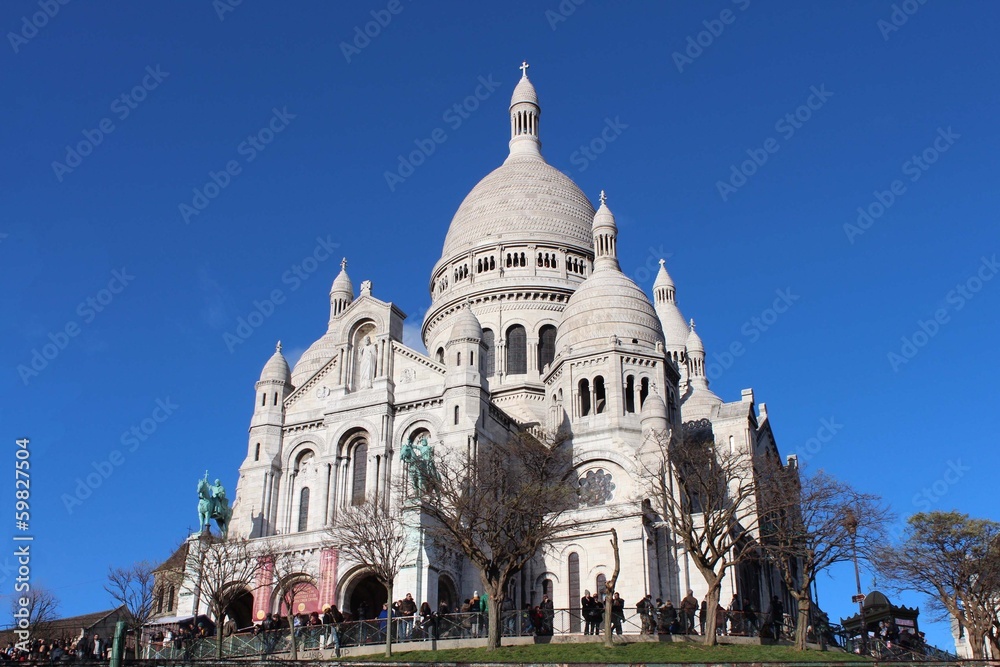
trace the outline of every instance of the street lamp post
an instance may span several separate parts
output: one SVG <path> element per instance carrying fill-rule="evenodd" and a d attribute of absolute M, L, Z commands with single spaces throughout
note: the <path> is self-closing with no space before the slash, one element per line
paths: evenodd
<path fill-rule="evenodd" d="M 852 542 L 853 560 L 856 578 L 857 592 L 861 625 L 861 646 L 863 655 L 868 655 L 868 634 L 865 614 L 863 594 L 861 589 L 860 572 L 858 562 L 856 541 L 858 524 L 858 520 L 852 509 L 847 508 L 843 522 L 844 526 L 850 534 Z"/>

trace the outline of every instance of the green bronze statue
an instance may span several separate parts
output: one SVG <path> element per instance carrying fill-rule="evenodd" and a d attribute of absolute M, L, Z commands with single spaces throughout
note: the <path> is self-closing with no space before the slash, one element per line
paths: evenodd
<path fill-rule="evenodd" d="M 422 435 L 415 446 L 412 440 L 408 441 L 402 446 L 400 459 L 407 465 L 411 487 L 416 495 L 422 495 L 428 490 L 430 480 L 437 480 L 437 474 L 433 456 L 433 449 L 430 445 L 427 437 Z"/>
<path fill-rule="evenodd" d="M 223 538 L 227 538 L 230 520 L 232 516 L 232 510 L 229 505 L 225 489 L 218 478 L 213 485 L 208 483 L 208 471 L 206 471 L 204 478 L 199 480 L 198 487 L 199 500 L 198 509 L 201 532 L 208 532 L 210 522 L 214 519 Z"/>

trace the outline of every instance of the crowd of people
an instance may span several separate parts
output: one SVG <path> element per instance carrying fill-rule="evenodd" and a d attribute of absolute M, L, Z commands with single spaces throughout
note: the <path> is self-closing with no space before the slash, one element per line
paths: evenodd
<path fill-rule="evenodd" d="M 11 640 L 0 654 L 0 660 L 17 662 L 38 661 L 65 662 L 77 660 L 105 660 L 109 658 L 110 647 L 98 633 L 82 633 L 78 640 L 48 640 L 37 638 L 31 641 L 26 648 L 20 647 Z"/>
<path fill-rule="evenodd" d="M 697 601 L 691 589 L 676 607 L 669 598 L 665 602 L 660 598 L 653 599 L 648 594 L 635 606 L 641 623 L 641 634 L 660 634 L 679 635 L 706 634 L 709 613 L 707 600 Z M 767 612 L 762 616 L 749 599 L 740 600 L 739 596 L 734 594 L 728 606 L 717 605 L 715 612 L 715 627 L 709 630 L 721 635 L 758 636 L 765 638 L 781 638 L 785 622 L 783 604 L 777 596 L 772 596 Z"/>

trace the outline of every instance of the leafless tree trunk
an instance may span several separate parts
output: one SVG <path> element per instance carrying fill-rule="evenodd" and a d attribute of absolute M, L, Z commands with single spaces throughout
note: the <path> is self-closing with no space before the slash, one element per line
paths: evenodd
<path fill-rule="evenodd" d="M 652 523 L 667 526 L 684 549 L 708 585 L 705 645 L 717 644 L 715 626 L 721 587 L 726 571 L 753 552 L 752 536 L 757 527 L 756 490 L 752 452 L 716 446 L 710 423 L 705 421 L 686 424 L 677 431 L 654 432 L 648 436 L 640 454 L 648 486 L 645 491 L 654 514 Z"/>
<path fill-rule="evenodd" d="M 805 651 L 811 608 L 811 586 L 817 574 L 833 564 L 851 560 L 855 555 L 855 545 L 862 557 L 876 546 L 884 543 L 886 526 L 891 521 L 891 513 L 878 496 L 860 492 L 820 470 L 812 476 L 803 476 L 797 468 L 762 462 L 759 466 L 762 514 L 760 521 L 761 545 L 777 565 L 787 588 L 797 603 L 796 649 Z"/>
<path fill-rule="evenodd" d="M 361 565 L 386 587 L 388 603 L 385 652 L 387 657 L 392 655 L 392 618 L 393 584 L 400 570 L 412 553 L 407 538 L 407 521 L 401 507 L 370 500 L 360 505 L 353 506 L 340 514 L 335 525 L 328 529 L 328 542 L 345 558 Z"/>
<path fill-rule="evenodd" d="M 134 656 L 138 660 L 140 652 L 140 642 L 142 630 L 152 615 L 153 611 L 154 585 L 154 565 L 145 560 L 128 567 L 110 568 L 108 576 L 108 582 L 104 587 L 118 606 L 124 607 L 126 625 L 133 631 L 135 639 Z"/>
<path fill-rule="evenodd" d="M 290 634 L 290 654 L 292 660 L 298 660 L 298 639 L 295 633 L 294 619 L 295 615 L 295 601 L 304 588 L 310 585 L 315 585 L 318 576 L 313 563 L 302 554 L 284 544 L 278 543 L 272 543 L 269 547 L 273 579 L 278 597 L 287 612 L 287 618 Z"/>
<path fill-rule="evenodd" d="M 488 597 L 488 648 L 495 649 L 501 645 L 501 610 L 511 578 L 526 565 L 556 536 L 567 528 L 565 512 L 577 504 L 577 495 L 564 479 L 570 470 L 569 452 L 562 437 L 545 443 L 527 432 L 513 433 L 504 443 L 480 442 L 475 453 L 438 454 L 435 458 L 436 474 L 431 477 L 422 497 L 422 510 L 432 520 L 427 533 L 436 542 L 452 545 L 467 557 L 479 571 Z"/>
<path fill-rule="evenodd" d="M 186 565 L 187 571 L 197 576 L 184 576 L 185 586 L 190 588 L 192 592 L 205 598 L 216 622 L 217 630 L 217 658 L 223 658 L 223 622 L 234 601 L 246 592 L 254 592 L 259 588 L 258 575 L 264 568 L 269 567 L 272 555 L 263 541 L 238 538 L 223 539 L 205 535 L 189 550 Z"/>
<path fill-rule="evenodd" d="M 612 547 L 614 559 L 614 567 L 612 575 L 605 583 L 605 612 L 604 645 L 610 649 L 613 645 L 612 629 L 613 623 L 613 596 L 618 578 L 620 573 L 620 555 L 617 532 L 615 528 L 611 528 L 611 538 L 610 542 Z"/>

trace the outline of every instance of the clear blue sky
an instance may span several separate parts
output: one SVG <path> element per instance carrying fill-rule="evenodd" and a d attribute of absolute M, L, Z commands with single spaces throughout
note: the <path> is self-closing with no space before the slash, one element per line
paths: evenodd
<path fill-rule="evenodd" d="M 927 506 L 1000 519 L 995 506 L 996 340 L 1000 284 L 989 261 L 998 254 L 997 5 L 987 2 L 928 2 L 894 19 L 892 2 L 585 2 L 563 17 L 559 2 L 449 3 L 389 2 L 245 2 L 220 16 L 210 0 L 136 4 L 75 1 L 47 20 L 34 0 L 0 5 L 2 110 L 0 255 L 4 268 L 0 415 L 11 467 L 16 436 L 31 437 L 33 574 L 60 597 L 65 615 L 109 606 L 102 586 L 107 566 L 165 557 L 196 523 L 195 484 L 207 468 L 234 492 L 253 406 L 253 385 L 279 337 L 294 358 L 326 329 L 328 288 L 346 254 L 355 284 L 371 278 L 375 294 L 408 312 L 411 335 L 429 304 L 428 279 L 452 215 L 468 190 L 506 156 L 508 100 L 524 58 L 541 97 L 543 154 L 595 199 L 603 187 L 619 222 L 622 266 L 648 291 L 657 259 L 666 256 L 684 315 L 695 318 L 707 349 L 714 390 L 729 401 L 749 386 L 767 403 L 780 448 L 887 498 L 902 516 Z M 820 601 L 834 618 L 849 614 L 853 572 L 820 580 Z M 384 174 L 440 128 L 434 152 L 391 190 Z M 223 339 L 276 289 L 283 301 L 238 345 Z M 64 500 L 95 467 L 113 471 L 70 514 Z M 392 18 L 364 47 L 345 50 L 374 13 Z M 233 161 L 227 185 L 202 202 L 194 195 Z M 339 245 L 330 260 L 302 263 L 318 247 L 317 237 Z M 482 97 L 464 117 L 447 111 L 478 91 Z M 256 147 L 246 139 L 273 123 L 278 132 Z M 950 646 L 944 627 L 927 624 L 932 641 Z M 779 290 L 793 305 L 771 313 Z M 144 421 L 149 435 L 122 437 Z M 859 206 L 873 214 L 858 226 Z M 184 217 L 180 204 L 203 207 Z"/>

